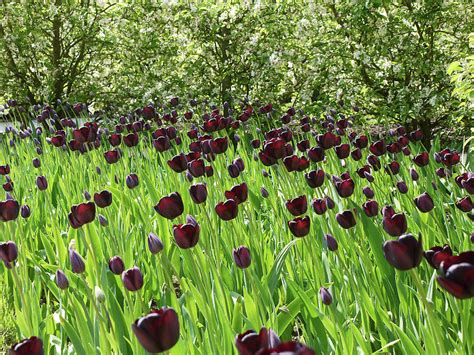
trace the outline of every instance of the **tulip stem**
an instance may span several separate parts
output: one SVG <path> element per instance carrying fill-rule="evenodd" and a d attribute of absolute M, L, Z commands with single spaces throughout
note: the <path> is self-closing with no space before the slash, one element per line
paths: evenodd
<path fill-rule="evenodd" d="M 433 312 L 432 305 L 427 299 L 427 296 L 425 290 L 422 285 L 420 278 L 415 268 L 410 270 L 410 272 L 412 277 L 421 296 L 422 302 L 427 313 L 428 319 L 429 324 L 436 339 L 435 339 L 440 349 L 440 354 L 446 354 L 444 343 L 444 338 L 441 333 L 439 323 Z"/>
<path fill-rule="evenodd" d="M 16 267 L 13 262 L 12 265 L 12 274 L 17 288 L 20 295 L 21 303 L 22 301 L 22 306 L 25 311 L 26 317 L 25 315 L 25 320 L 28 327 L 28 331 L 30 332 L 30 335 L 33 335 L 34 333 L 33 327 L 31 323 L 31 318 L 29 314 L 29 307 L 27 303 L 26 302 L 22 286 L 20 282 L 19 281 L 18 275 L 16 271 Z"/>

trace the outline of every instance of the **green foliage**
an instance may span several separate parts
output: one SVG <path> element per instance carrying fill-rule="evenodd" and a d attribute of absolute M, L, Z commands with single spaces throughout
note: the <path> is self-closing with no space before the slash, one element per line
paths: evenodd
<path fill-rule="evenodd" d="M 108 4 L 86 1 L 79 4 L 55 0 L 54 5 L 34 2 L 2 2 L 3 19 L 0 23 L 0 85 L 8 96 L 24 101 L 25 96 L 31 102 L 53 102 L 58 99 L 86 102 L 96 109 L 111 107 L 118 111 L 176 95 L 185 98 L 206 98 L 216 103 L 239 101 L 245 97 L 286 105 L 304 105 L 309 114 L 319 113 L 321 106 L 335 103 L 356 104 L 364 111 L 360 122 L 382 123 L 399 122 L 423 129 L 429 139 L 431 128 L 450 126 L 454 121 L 461 127 L 467 126 L 473 107 L 466 104 L 466 98 L 471 95 L 469 69 L 469 34 L 474 31 L 472 7 L 465 1 L 453 1 L 371 0 L 367 1 L 331 0 L 306 4 L 240 4 L 205 2 L 186 4 L 170 2 L 148 2 Z M 446 74 L 448 65 L 453 78 Z"/>

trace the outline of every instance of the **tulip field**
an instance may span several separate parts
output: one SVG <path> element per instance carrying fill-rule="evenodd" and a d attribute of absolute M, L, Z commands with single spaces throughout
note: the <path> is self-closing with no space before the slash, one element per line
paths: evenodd
<path fill-rule="evenodd" d="M 430 150 L 421 145 L 422 131 L 393 126 L 378 134 L 358 125 L 359 108 L 321 109 L 318 115 L 305 115 L 302 108 L 244 104 L 227 114 L 227 107 L 211 107 L 204 103 L 173 98 L 162 105 L 149 104 L 123 116 L 96 121 L 82 104 L 74 105 L 74 115 L 54 121 L 54 109 L 46 105 L 38 110 L 38 127 L 9 128 L 0 138 L 0 176 L 4 191 L 0 204 L 0 278 L 4 308 L 13 321 L 13 336 L 4 350 L 12 354 L 258 354 L 474 354 L 474 220 L 473 207 L 474 179 L 472 155 L 434 141 Z"/>

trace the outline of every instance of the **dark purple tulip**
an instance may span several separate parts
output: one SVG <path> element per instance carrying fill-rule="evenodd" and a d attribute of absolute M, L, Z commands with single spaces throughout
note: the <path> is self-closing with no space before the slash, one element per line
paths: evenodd
<path fill-rule="evenodd" d="M 32 162 L 34 167 L 37 168 L 39 168 L 41 166 L 41 162 L 39 158 L 34 158 Z"/>
<path fill-rule="evenodd" d="M 367 158 L 367 163 L 376 171 L 377 171 L 381 168 L 381 164 L 379 159 L 377 156 L 373 155 L 369 155 Z"/>
<path fill-rule="evenodd" d="M 112 164 L 117 163 L 121 155 L 120 151 L 118 149 L 111 150 L 104 153 L 104 156 L 108 164 Z"/>
<path fill-rule="evenodd" d="M 92 201 L 87 203 L 82 203 L 78 205 L 73 205 L 71 208 L 71 213 L 69 213 L 68 217 L 70 224 L 73 228 L 78 228 L 85 224 L 92 222 L 95 219 L 96 211 L 95 205 Z"/>
<path fill-rule="evenodd" d="M 84 272 L 85 270 L 85 265 L 84 261 L 81 256 L 77 253 L 77 251 L 71 248 L 69 250 L 69 257 L 73 273 L 79 274 Z"/>
<path fill-rule="evenodd" d="M 399 214 L 388 215 L 384 215 L 383 222 L 383 227 L 386 232 L 392 236 L 399 236 L 406 232 L 407 228 L 407 223 L 405 215 L 403 213 L 399 213 Z M 383 212 L 381 213 L 384 213 L 384 209 Z"/>
<path fill-rule="evenodd" d="M 139 342 L 145 350 L 151 353 L 157 353 L 166 351 L 170 349 L 178 342 L 180 332 L 178 315 L 173 309 L 164 307 L 164 308 L 152 310 L 149 314 L 136 320 L 132 325 L 132 329 Z"/>
<path fill-rule="evenodd" d="M 405 194 L 408 192 L 408 187 L 404 181 L 398 181 L 396 185 L 398 190 L 399 190 L 400 193 Z"/>
<path fill-rule="evenodd" d="M 306 236 L 309 232 L 310 228 L 310 220 L 308 216 L 304 216 L 306 217 L 298 217 L 292 220 L 288 221 L 288 225 L 290 230 L 295 237 L 302 237 Z"/>
<path fill-rule="evenodd" d="M 86 192 L 85 190 L 83 194 L 84 198 L 88 201 L 90 201 L 91 197 L 90 193 L 86 190 Z"/>
<path fill-rule="evenodd" d="M 69 282 L 67 277 L 63 271 L 59 269 L 58 269 L 55 275 L 55 281 L 57 286 L 62 290 L 64 290 L 68 288 L 69 286 Z"/>
<path fill-rule="evenodd" d="M 0 166 L 0 175 L 6 175 L 10 174 L 10 166 L 8 164 Z"/>
<path fill-rule="evenodd" d="M 312 206 L 316 214 L 320 215 L 324 214 L 327 210 L 327 206 L 326 199 L 316 198 L 312 200 Z"/>
<path fill-rule="evenodd" d="M 419 178 L 419 176 L 416 170 L 412 168 L 410 170 L 410 174 L 413 181 L 417 181 Z"/>
<path fill-rule="evenodd" d="M 31 211 L 29 206 L 27 205 L 23 205 L 22 207 L 21 205 L 20 213 L 22 217 L 22 218 L 26 219 L 31 215 Z"/>
<path fill-rule="evenodd" d="M 261 187 L 260 191 L 262 196 L 262 197 L 267 198 L 269 196 L 269 192 L 264 188 L 266 187 Z"/>
<path fill-rule="evenodd" d="M 170 160 L 167 161 L 168 166 L 174 171 L 179 173 L 185 171 L 187 168 L 187 159 L 185 154 L 181 153 L 181 154 L 175 156 Z"/>
<path fill-rule="evenodd" d="M 400 164 L 396 161 L 392 161 L 388 166 L 391 173 L 394 175 L 398 174 L 400 170 Z"/>
<path fill-rule="evenodd" d="M 437 246 L 433 247 L 428 250 L 424 252 L 424 256 L 427 261 L 431 267 L 435 268 L 433 269 L 438 269 L 441 265 L 442 262 L 452 256 L 452 251 L 449 245 L 445 244 L 443 247 Z"/>
<path fill-rule="evenodd" d="M 235 201 L 239 204 L 240 204 L 246 201 L 248 197 L 248 187 L 246 183 L 245 182 L 238 185 L 233 186 L 230 191 L 225 191 L 225 196 L 227 199 L 231 199 Z"/>
<path fill-rule="evenodd" d="M 202 159 L 195 159 L 193 160 L 187 164 L 188 170 L 194 178 L 195 177 L 200 177 L 204 175 L 205 173 L 205 167 L 204 160 Z"/>
<path fill-rule="evenodd" d="M 471 173 L 471 176 L 466 178 L 461 181 L 462 187 L 470 194 L 474 194 L 474 174 Z"/>
<path fill-rule="evenodd" d="M 374 177 L 368 172 L 364 172 L 364 177 L 368 180 L 366 181 L 372 182 L 374 181 Z"/>
<path fill-rule="evenodd" d="M 434 208 L 434 203 L 430 195 L 426 192 L 413 199 L 417 207 L 421 212 L 426 213 L 430 211 Z"/>
<path fill-rule="evenodd" d="M 154 206 L 154 209 L 162 216 L 169 219 L 173 219 L 177 217 L 183 213 L 184 209 L 183 203 L 180 195 L 178 192 L 174 192 L 169 195 L 161 198 L 157 205 Z"/>
<path fill-rule="evenodd" d="M 156 254 L 162 251 L 164 247 L 162 242 L 158 236 L 153 233 L 149 233 L 148 238 L 148 245 L 149 249 L 152 254 Z"/>
<path fill-rule="evenodd" d="M 455 204 L 457 208 L 464 212 L 470 212 L 474 207 L 473 203 L 470 197 L 471 196 L 467 196 L 463 198 L 458 200 Z"/>
<path fill-rule="evenodd" d="M 341 180 L 336 180 L 335 182 L 335 186 L 339 196 L 344 198 L 348 197 L 352 195 L 355 187 L 354 182 L 351 178 L 347 178 L 349 179 Z"/>
<path fill-rule="evenodd" d="M 384 256 L 391 265 L 397 269 L 405 271 L 416 267 L 420 264 L 423 256 L 421 237 L 417 240 L 412 234 L 406 234 L 401 236 L 396 240 L 392 240 L 386 241 L 383 245 Z"/>
<path fill-rule="evenodd" d="M 130 291 L 137 291 L 142 288 L 143 284 L 143 277 L 141 272 L 139 268 L 135 266 L 135 267 L 131 268 L 127 270 L 122 273 L 122 281 L 125 288 Z"/>
<path fill-rule="evenodd" d="M 340 145 L 339 145 L 334 148 L 339 159 L 344 159 L 348 157 L 350 152 L 350 145 L 348 144 L 342 144 Z"/>
<path fill-rule="evenodd" d="M 94 194 L 94 201 L 97 206 L 101 208 L 104 208 L 110 206 L 112 202 L 112 193 L 106 190 L 104 190 L 102 191 Z"/>
<path fill-rule="evenodd" d="M 327 207 L 330 209 L 333 209 L 335 206 L 335 202 L 328 196 L 325 197 Z"/>
<path fill-rule="evenodd" d="M 6 183 L 2 185 L 4 190 L 7 192 L 9 192 L 13 191 L 13 187 L 14 185 L 12 181 L 10 181 L 6 182 Z"/>
<path fill-rule="evenodd" d="M 373 200 L 369 200 L 364 203 L 363 206 L 364 211 L 368 218 L 369 217 L 373 217 L 377 216 L 379 207 L 377 201 Z"/>
<path fill-rule="evenodd" d="M 308 150 L 308 157 L 314 162 L 320 162 L 324 160 L 325 156 L 324 149 L 319 147 L 315 147 Z"/>
<path fill-rule="evenodd" d="M 38 176 L 36 179 L 36 184 L 38 188 L 38 189 L 42 191 L 47 189 L 48 185 L 46 178 L 47 177 L 42 176 Z"/>
<path fill-rule="evenodd" d="M 333 301 L 332 295 L 330 293 L 328 289 L 324 287 L 320 287 L 320 291 L 319 291 L 322 302 L 326 305 L 331 305 Z"/>
<path fill-rule="evenodd" d="M 8 199 L 5 201 L 0 201 L 0 221 L 5 222 L 9 221 L 14 220 L 18 217 L 20 211 L 20 207 L 18 202 L 15 200 Z"/>
<path fill-rule="evenodd" d="M 233 164 L 237 166 L 240 172 L 244 171 L 245 169 L 245 165 L 243 159 L 239 157 L 240 158 L 236 158 L 233 162 Z"/>
<path fill-rule="evenodd" d="M 446 169 L 442 168 L 437 168 L 435 172 L 436 172 L 437 176 L 441 178 L 445 178 L 447 174 Z"/>
<path fill-rule="evenodd" d="M 262 328 L 259 333 L 252 330 L 249 330 L 243 333 L 236 336 L 235 343 L 236 347 L 238 351 L 239 355 L 254 355 L 266 349 L 276 347 L 280 342 L 280 340 L 276 334 L 270 329 Z"/>
<path fill-rule="evenodd" d="M 358 148 L 354 149 L 351 153 L 351 156 L 353 160 L 358 161 L 362 158 L 362 152 L 360 148 Z"/>
<path fill-rule="evenodd" d="M 237 215 L 238 211 L 238 204 L 235 200 L 231 199 L 229 199 L 224 202 L 220 202 L 215 206 L 215 210 L 217 214 L 222 220 L 226 221 L 234 219 Z"/>
<path fill-rule="evenodd" d="M 206 184 L 202 183 L 199 183 L 194 185 L 190 186 L 189 191 L 191 197 L 194 203 L 198 204 L 203 203 L 206 201 L 208 193 Z"/>
<path fill-rule="evenodd" d="M 240 171 L 237 165 L 234 164 L 230 164 L 227 168 L 230 176 L 231 178 L 235 178 L 239 176 L 240 175 Z"/>
<path fill-rule="evenodd" d="M 113 274 L 118 275 L 122 274 L 125 269 L 125 266 L 123 260 L 118 256 L 114 256 L 112 257 L 111 257 L 108 263 L 109 269 Z"/>
<path fill-rule="evenodd" d="M 132 173 L 133 174 L 129 174 L 126 178 L 126 184 L 129 189 L 132 189 L 138 186 L 139 182 L 138 176 L 136 174 Z"/>
<path fill-rule="evenodd" d="M 323 184 L 325 176 L 325 172 L 321 169 L 317 169 L 319 170 L 314 170 L 309 172 L 305 174 L 305 179 L 307 183 L 311 188 L 315 188 L 319 187 Z"/>
<path fill-rule="evenodd" d="M 43 347 L 43 343 L 41 339 L 35 336 L 33 336 L 28 339 L 25 339 L 13 345 L 12 346 L 9 351 L 9 355 L 43 355 L 44 353 Z"/>
<path fill-rule="evenodd" d="M 417 165 L 421 167 L 425 166 L 429 164 L 429 154 L 426 152 L 422 152 L 414 157 L 413 160 L 415 163 Z"/>
<path fill-rule="evenodd" d="M 16 244 L 12 241 L 6 241 L 8 242 L 4 242 L 0 243 L 0 259 L 5 262 L 12 263 L 17 259 L 18 255 L 18 250 Z"/>
<path fill-rule="evenodd" d="M 346 210 L 344 211 L 336 214 L 336 219 L 339 224 L 342 228 L 347 229 L 354 227 L 356 224 L 355 216 L 351 210 Z"/>
<path fill-rule="evenodd" d="M 463 262 L 455 263 L 444 269 L 444 275 L 438 276 L 437 280 L 441 287 L 457 298 L 461 299 L 465 299 L 474 297 L 474 252 L 467 252 L 459 255 L 471 253 L 471 256 L 469 262 Z"/>
<path fill-rule="evenodd" d="M 336 251 L 338 248 L 338 244 L 336 239 L 330 234 L 325 234 L 324 238 L 327 248 L 331 251 Z"/>
<path fill-rule="evenodd" d="M 374 194 L 373 190 L 369 187 L 367 186 L 362 189 L 363 194 L 368 198 L 369 198 L 369 199 L 374 197 Z"/>
<path fill-rule="evenodd" d="M 250 266 L 251 262 L 251 257 L 250 252 L 248 248 L 244 246 L 241 246 L 236 249 L 233 250 L 233 255 L 234 261 L 237 266 L 242 269 L 248 268 Z"/>
<path fill-rule="evenodd" d="M 191 248 L 195 246 L 199 240 L 200 226 L 196 223 L 188 223 L 184 224 L 173 225 L 173 232 L 176 243 L 180 248 L 185 249 Z"/>
<path fill-rule="evenodd" d="M 307 199 L 305 195 L 303 195 L 287 201 L 286 201 L 285 205 L 288 210 L 292 215 L 297 216 L 304 214 L 307 210 Z"/>
<path fill-rule="evenodd" d="M 386 146 L 384 140 L 380 140 L 370 145 L 369 149 L 371 153 L 377 156 L 381 156 L 381 155 L 385 154 L 386 150 Z"/>
<path fill-rule="evenodd" d="M 139 137 L 137 133 L 129 133 L 129 134 L 123 137 L 123 141 L 127 147 L 132 147 L 137 145 L 139 141 Z"/>

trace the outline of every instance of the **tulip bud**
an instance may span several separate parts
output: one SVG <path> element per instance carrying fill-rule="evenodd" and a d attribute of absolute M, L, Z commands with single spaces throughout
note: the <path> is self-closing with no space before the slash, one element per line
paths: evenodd
<path fill-rule="evenodd" d="M 100 225 L 104 227 L 108 225 L 108 220 L 103 215 L 99 214 L 98 217 L 98 218 Z"/>
<path fill-rule="evenodd" d="M 332 296 L 327 288 L 323 287 L 321 287 L 320 290 L 320 296 L 322 300 L 323 304 L 327 305 L 331 305 L 333 300 L 332 297 Z"/>
<path fill-rule="evenodd" d="M 38 188 L 38 189 L 42 191 L 47 189 L 48 185 L 46 178 L 47 177 L 42 176 L 38 176 L 36 180 L 36 184 Z"/>
<path fill-rule="evenodd" d="M 34 158 L 32 162 L 34 167 L 37 168 L 39 168 L 41 166 L 41 162 L 39 158 Z"/>
<path fill-rule="evenodd" d="M 62 270 L 58 269 L 56 272 L 55 279 L 55 281 L 57 285 L 61 290 L 65 290 L 66 289 L 69 287 L 69 282 L 65 274 Z"/>
<path fill-rule="evenodd" d="M 22 218 L 26 219 L 31 215 L 31 211 L 29 206 L 27 205 L 23 205 L 22 207 L 21 205 L 20 213 L 22 217 Z"/>
<path fill-rule="evenodd" d="M 76 274 L 83 273 L 85 270 L 85 264 L 81 256 L 73 249 L 69 249 L 69 257 L 73 273 L 78 273 Z"/>
<path fill-rule="evenodd" d="M 408 188 L 405 182 L 403 181 L 398 181 L 396 185 L 400 193 L 404 194 L 408 192 Z"/>
<path fill-rule="evenodd" d="M 138 186 L 139 182 L 138 177 L 136 174 L 132 173 L 133 174 L 129 174 L 126 178 L 126 184 L 129 189 L 132 189 Z"/>
<path fill-rule="evenodd" d="M 125 268 L 123 260 L 118 256 L 114 256 L 108 261 L 109 269 L 112 273 L 116 275 L 120 275 L 124 270 Z"/>
<path fill-rule="evenodd" d="M 83 194 L 85 199 L 88 201 L 90 201 L 91 197 L 90 193 L 86 190 L 85 190 Z"/>
<path fill-rule="evenodd" d="M 103 303 L 105 300 L 105 295 L 101 288 L 100 288 L 97 286 L 96 285 L 94 289 L 95 293 L 95 296 L 98 303 Z"/>
<path fill-rule="evenodd" d="M 101 175 L 101 171 L 100 167 L 97 166 L 96 169 L 96 173 L 99 175 Z"/>
<path fill-rule="evenodd" d="M 163 245 L 162 241 L 153 233 L 149 233 L 148 238 L 148 245 L 149 249 L 152 254 L 156 254 L 162 251 L 164 246 Z"/>
<path fill-rule="evenodd" d="M 426 213 L 430 211 L 434 208 L 434 203 L 430 195 L 426 192 L 425 192 L 414 199 L 415 204 L 420 211 L 424 213 Z"/>
<path fill-rule="evenodd" d="M 335 206 L 335 202 L 328 196 L 325 197 L 327 207 L 330 209 L 333 209 Z"/>
<path fill-rule="evenodd" d="M 262 197 L 267 198 L 269 196 L 269 192 L 264 188 L 266 187 L 261 187 L 260 191 L 262 196 Z"/>
<path fill-rule="evenodd" d="M 4 242 L 0 243 L 0 259 L 4 261 L 5 262 L 11 263 L 15 261 L 17 259 L 18 255 L 18 250 L 16 244 L 12 241 L 6 241 L 8 242 Z"/>
<path fill-rule="evenodd" d="M 366 186 L 367 187 L 364 187 L 362 191 L 364 195 L 368 198 L 369 198 L 369 199 L 374 197 L 374 193 L 372 189 L 370 187 Z"/>
<path fill-rule="evenodd" d="M 250 266 L 251 262 L 251 257 L 250 252 L 248 248 L 244 246 L 241 246 L 236 249 L 233 250 L 233 256 L 235 263 L 239 268 L 244 269 Z"/>
<path fill-rule="evenodd" d="M 141 272 L 139 268 L 138 267 L 134 267 L 132 268 L 127 270 L 122 273 L 122 281 L 125 288 L 130 291 L 137 291 L 142 288 L 143 284 L 143 277 Z"/>
<path fill-rule="evenodd" d="M 336 251 L 338 248 L 338 244 L 336 239 L 330 234 L 325 234 L 324 238 L 327 248 L 331 251 Z"/>

